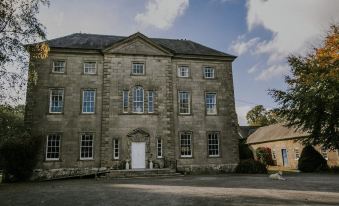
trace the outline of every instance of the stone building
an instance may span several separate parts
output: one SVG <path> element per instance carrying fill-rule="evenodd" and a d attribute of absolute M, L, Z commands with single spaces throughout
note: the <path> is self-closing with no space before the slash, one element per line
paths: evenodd
<path fill-rule="evenodd" d="M 269 126 L 261 127 L 252 134 L 247 138 L 247 143 L 255 154 L 255 150 L 259 147 L 267 147 L 271 149 L 272 154 L 272 158 L 275 162 L 277 166 L 279 166 L 293 169 L 297 169 L 298 165 L 298 160 L 304 147 L 299 140 L 304 137 L 308 136 L 308 133 L 302 132 L 285 126 L 281 123 L 270 125 Z M 339 166 L 339 150 L 326 150 L 320 146 L 316 146 L 315 149 L 326 159 L 329 166 Z"/>
<path fill-rule="evenodd" d="M 235 109 L 232 74 L 232 62 L 235 56 L 220 52 L 188 40 L 149 38 L 139 32 L 127 37 L 77 33 L 48 41 L 51 50 L 48 58 L 34 62 L 37 68 L 38 78 L 36 86 L 29 85 L 27 96 L 26 123 L 31 126 L 33 134 L 44 138 L 38 168 L 44 169 L 65 168 L 95 168 L 104 167 L 114 169 L 125 169 L 128 161 L 129 168 L 136 169 L 150 168 L 150 162 L 157 168 L 170 168 L 190 172 L 223 171 L 232 171 L 238 162 L 238 147 L 237 120 Z"/>

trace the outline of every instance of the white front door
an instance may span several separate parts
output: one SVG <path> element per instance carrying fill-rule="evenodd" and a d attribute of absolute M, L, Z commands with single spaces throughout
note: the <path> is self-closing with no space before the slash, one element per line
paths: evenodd
<path fill-rule="evenodd" d="M 132 156 L 131 165 L 132 169 L 144 169 L 145 167 L 145 142 L 132 142 L 131 146 L 131 150 Z"/>

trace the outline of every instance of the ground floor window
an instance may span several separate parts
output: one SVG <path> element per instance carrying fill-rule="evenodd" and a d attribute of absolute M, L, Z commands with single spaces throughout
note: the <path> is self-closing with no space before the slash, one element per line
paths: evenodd
<path fill-rule="evenodd" d="M 183 132 L 181 133 L 180 134 L 180 143 L 181 157 L 192 157 L 192 133 L 190 132 Z"/>
<path fill-rule="evenodd" d="M 159 138 L 157 140 L 157 158 L 162 158 L 163 154 L 162 156 L 162 140 L 163 139 Z"/>
<path fill-rule="evenodd" d="M 60 147 L 61 135 L 59 134 L 50 134 L 47 136 L 46 149 L 46 160 L 59 160 L 60 156 Z"/>
<path fill-rule="evenodd" d="M 272 160 L 276 160 L 276 150 L 274 148 L 272 151 Z"/>
<path fill-rule="evenodd" d="M 113 139 L 113 159 L 119 159 L 119 140 L 117 139 Z"/>
<path fill-rule="evenodd" d="M 327 160 L 328 158 L 327 152 L 326 148 L 321 148 L 321 153 L 323 157 Z"/>
<path fill-rule="evenodd" d="M 209 133 L 208 134 L 208 153 L 209 157 L 218 157 L 219 155 L 219 132 L 211 132 Z"/>
<path fill-rule="evenodd" d="M 92 134 L 86 133 L 81 135 L 80 146 L 80 159 L 83 160 L 93 159 L 93 147 L 94 135 Z"/>
<path fill-rule="evenodd" d="M 295 158 L 297 161 L 300 157 L 300 153 L 298 148 L 296 148 L 294 150 L 295 154 Z"/>

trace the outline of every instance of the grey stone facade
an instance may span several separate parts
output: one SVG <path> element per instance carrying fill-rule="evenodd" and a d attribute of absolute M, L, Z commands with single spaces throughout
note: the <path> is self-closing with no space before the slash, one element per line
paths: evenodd
<path fill-rule="evenodd" d="M 51 52 L 47 59 L 35 62 L 38 74 L 38 81 L 36 86 L 30 85 L 27 93 L 26 122 L 31 126 L 33 134 L 44 138 L 44 144 L 42 149 L 38 169 L 73 168 L 120 168 L 125 165 L 125 161 L 131 161 L 131 142 L 145 142 L 145 164 L 147 169 L 151 160 L 158 168 L 175 168 L 179 171 L 194 172 L 221 171 L 232 171 L 238 162 L 238 148 L 237 119 L 235 111 L 232 74 L 232 62 L 235 57 L 208 48 L 190 41 L 182 40 L 173 40 L 157 39 L 151 39 L 139 33 L 129 37 L 116 39 L 103 36 L 89 37 L 87 42 L 94 41 L 89 46 L 75 42 L 76 36 L 72 36 L 50 41 Z M 46 159 L 46 148 L 47 134 L 56 133 L 61 135 L 60 152 L 60 159 L 51 161 Z M 94 134 L 93 153 L 93 160 L 80 160 L 80 136 L 83 132 Z M 59 114 L 53 114 L 49 113 L 50 95 L 49 91 L 54 88 L 64 88 L 63 112 Z M 81 113 L 82 97 L 82 91 L 89 88 L 96 90 L 94 114 L 85 114 Z M 180 132 L 192 132 L 192 157 L 181 157 L 180 152 Z M 144 113 L 133 113 L 133 90 L 134 86 L 141 86 L 144 90 Z M 180 90 L 190 91 L 190 114 L 184 115 L 179 114 L 178 103 L 178 94 Z M 209 157 L 207 132 L 219 132 L 219 157 Z M 205 98 L 205 92 L 216 92 L 217 114 L 211 115 L 206 115 Z M 53 61 L 63 59 L 66 63 L 65 73 L 60 74 L 52 73 Z M 154 113 L 147 113 L 147 91 L 155 91 L 154 108 Z M 133 75 L 131 71 L 133 62 L 144 63 L 145 75 Z M 96 62 L 96 73 L 89 75 L 83 72 L 83 66 L 86 61 Z M 177 68 L 182 65 L 188 66 L 190 74 L 188 78 L 177 77 Z M 204 79 L 203 69 L 206 65 L 215 69 L 215 79 Z M 123 112 L 123 91 L 129 91 L 128 112 Z M 116 138 L 119 143 L 119 159 L 113 159 L 113 142 Z M 162 139 L 163 158 L 157 158 L 157 139 Z M 100 40 L 104 43 L 100 44 L 102 48 L 94 45 Z M 186 51 L 188 46 L 192 46 L 192 52 Z M 174 50 L 174 45 L 182 50 Z M 114 43 L 107 43 L 108 39 Z"/>

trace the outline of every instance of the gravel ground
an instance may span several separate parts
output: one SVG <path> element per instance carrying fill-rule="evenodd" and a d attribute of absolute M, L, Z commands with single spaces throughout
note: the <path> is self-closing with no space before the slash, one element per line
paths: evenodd
<path fill-rule="evenodd" d="M 339 205 L 339 175 L 331 174 L 290 174 L 286 175 L 287 181 L 270 180 L 266 175 L 247 175 L 230 174 L 226 175 L 204 176 L 185 176 L 150 178 L 106 179 L 78 179 L 31 183 L 0 184 L 0 206 L 13 205 L 23 205 L 27 206 L 46 205 L 51 206 L 58 205 L 63 206 L 102 205 L 160 205 L 200 205 L 204 206 L 209 205 Z"/>

